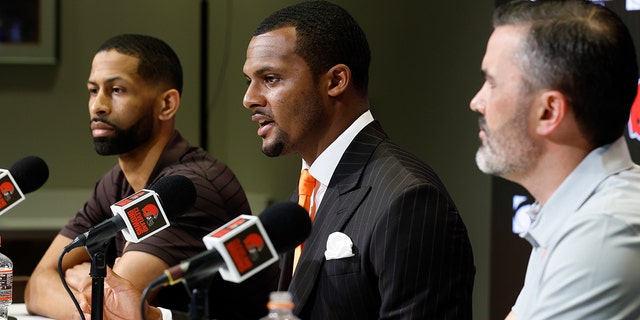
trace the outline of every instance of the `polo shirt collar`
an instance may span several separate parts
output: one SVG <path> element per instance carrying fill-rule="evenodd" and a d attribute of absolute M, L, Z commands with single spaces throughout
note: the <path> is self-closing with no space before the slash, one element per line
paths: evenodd
<path fill-rule="evenodd" d="M 552 195 L 546 204 L 540 207 L 529 229 L 521 233 L 520 236 L 530 242 L 533 247 L 548 247 L 554 242 L 558 240 L 554 238 L 567 220 L 571 218 L 586 201 L 605 178 L 613 174 L 629 168 L 633 165 L 625 138 L 621 137 L 614 143 L 597 148 L 587 155 L 583 160 L 562 183 Z"/>

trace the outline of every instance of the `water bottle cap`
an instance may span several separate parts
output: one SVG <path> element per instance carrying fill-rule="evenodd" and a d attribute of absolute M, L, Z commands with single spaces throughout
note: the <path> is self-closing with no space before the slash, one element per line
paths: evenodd
<path fill-rule="evenodd" d="M 279 308 L 293 308 L 292 298 L 291 293 L 290 293 L 286 291 L 278 291 L 274 292 L 270 292 L 270 300 L 267 307 L 270 309 Z"/>

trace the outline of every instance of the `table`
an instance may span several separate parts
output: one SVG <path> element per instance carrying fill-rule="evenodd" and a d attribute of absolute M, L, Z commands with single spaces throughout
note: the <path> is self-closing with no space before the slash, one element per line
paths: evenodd
<path fill-rule="evenodd" d="M 16 303 L 10 305 L 8 315 L 9 313 L 9 320 L 14 320 L 12 319 L 21 320 L 40 320 L 51 319 L 45 317 L 39 316 L 29 315 L 26 309 L 26 307 L 24 303 Z"/>

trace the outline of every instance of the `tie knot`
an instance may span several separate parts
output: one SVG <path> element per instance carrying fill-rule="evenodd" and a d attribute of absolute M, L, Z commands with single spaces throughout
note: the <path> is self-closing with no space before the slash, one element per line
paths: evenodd
<path fill-rule="evenodd" d="M 309 172 L 308 169 L 303 169 L 305 170 L 302 170 L 298 186 L 299 194 L 302 195 L 310 196 L 315 188 L 316 180 Z"/>

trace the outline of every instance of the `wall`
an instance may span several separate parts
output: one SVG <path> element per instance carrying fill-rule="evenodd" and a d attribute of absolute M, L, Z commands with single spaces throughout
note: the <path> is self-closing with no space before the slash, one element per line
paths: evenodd
<path fill-rule="evenodd" d="M 100 175 L 115 163 L 115 158 L 95 155 L 88 130 L 86 81 L 94 51 L 101 42 L 112 35 L 124 32 L 145 33 L 160 37 L 172 45 L 182 59 L 186 79 L 182 105 L 178 119 L 178 127 L 193 143 L 198 143 L 199 71 L 208 71 L 207 101 L 209 116 L 208 150 L 231 166 L 249 193 L 268 197 L 274 201 L 283 201 L 294 187 L 300 162 L 296 155 L 272 159 L 261 154 L 255 125 L 241 103 L 246 86 L 242 70 L 246 46 L 255 27 L 268 13 L 295 1 L 209 0 L 209 69 L 199 69 L 199 0 L 136 0 L 92 1 L 60 0 L 60 62 L 54 66 L 0 66 L 0 125 L 11 138 L 1 141 L 0 167 L 7 167 L 24 155 L 35 154 L 46 160 L 52 171 L 46 185 L 29 198 L 39 210 L 29 206 L 29 213 L 20 212 L 20 205 L 0 219 L 0 235 L 6 220 L 29 214 L 29 220 L 36 227 L 37 215 L 52 215 L 49 209 L 54 207 L 63 221 L 73 214 Z M 489 288 L 490 180 L 475 168 L 474 154 L 478 145 L 476 116 L 468 108 L 469 101 L 482 82 L 479 70 L 486 40 L 490 32 L 490 17 L 494 0 L 432 1 L 338 1 L 353 14 L 368 35 L 373 54 L 370 89 L 374 115 L 394 140 L 420 156 L 438 172 L 455 200 L 467 225 L 473 246 L 477 269 L 474 297 L 474 319 L 487 319 Z M 53 196 L 60 197 L 55 206 L 47 203 Z"/>

